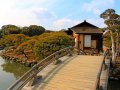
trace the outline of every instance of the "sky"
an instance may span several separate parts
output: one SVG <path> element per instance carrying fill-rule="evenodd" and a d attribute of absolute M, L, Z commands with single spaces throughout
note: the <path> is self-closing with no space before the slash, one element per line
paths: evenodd
<path fill-rule="evenodd" d="M 102 12 L 109 8 L 115 9 L 117 14 L 120 14 L 120 0 L 0 0 L 0 27 L 4 25 L 11 24 L 16 25 L 21 27 L 25 26 L 34 25 L 39 25 L 44 27 L 48 30 L 58 30 L 65 29 L 69 28 L 86 20 L 91 23 L 99 27 L 105 27 L 104 22 L 104 20 L 99 17 Z"/>

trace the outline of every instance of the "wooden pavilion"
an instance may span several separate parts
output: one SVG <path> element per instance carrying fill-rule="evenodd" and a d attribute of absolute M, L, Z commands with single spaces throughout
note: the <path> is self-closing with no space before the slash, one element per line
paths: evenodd
<path fill-rule="evenodd" d="M 91 48 L 93 51 L 93 49 L 97 51 L 98 53 L 101 49 L 102 51 L 103 45 L 103 38 L 102 40 L 103 31 L 99 28 L 96 26 L 89 23 L 85 20 L 85 21 L 81 23 L 70 28 L 68 29 L 73 31 L 73 35 L 75 38 L 75 47 L 82 50 L 87 51 L 91 51 Z"/>

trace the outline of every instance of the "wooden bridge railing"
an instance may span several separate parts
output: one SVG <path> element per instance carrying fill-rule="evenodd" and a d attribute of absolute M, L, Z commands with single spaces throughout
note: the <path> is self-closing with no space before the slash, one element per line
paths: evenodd
<path fill-rule="evenodd" d="M 21 90 L 31 79 L 35 78 L 36 75 L 48 65 L 53 62 L 56 61 L 61 57 L 67 54 L 72 55 L 71 48 L 72 47 L 68 47 L 64 49 L 63 49 L 52 54 L 44 59 L 34 66 L 27 72 L 21 77 L 12 85 L 6 90 Z"/>
<path fill-rule="evenodd" d="M 109 56 L 109 49 L 107 49 L 104 54 L 103 60 L 100 67 L 97 77 L 94 90 L 101 90 L 100 82 L 101 80 L 101 78 L 102 70 L 105 69 L 106 66 L 106 58 L 110 57 Z M 111 58 L 109 58 L 109 61 L 107 63 L 109 63 L 108 67 L 106 68 L 110 69 Z M 108 74 L 107 78 L 107 82 L 106 83 L 108 83 L 109 73 L 109 69 L 107 73 Z M 102 89 L 103 90 L 107 90 L 107 84 L 106 84 L 104 88 L 105 89 Z"/>

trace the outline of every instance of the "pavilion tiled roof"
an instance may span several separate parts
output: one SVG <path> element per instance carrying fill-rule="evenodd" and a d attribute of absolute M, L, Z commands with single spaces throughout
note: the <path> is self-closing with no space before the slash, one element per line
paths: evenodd
<path fill-rule="evenodd" d="M 98 28 L 98 27 L 90 23 L 88 23 L 85 19 L 84 22 L 81 23 L 72 27 L 72 28 L 83 27 L 89 27 L 94 28 Z"/>
<path fill-rule="evenodd" d="M 76 33 L 103 33 L 103 31 L 98 27 L 89 23 L 85 20 L 85 21 L 81 23 L 70 28 L 70 29 Z"/>

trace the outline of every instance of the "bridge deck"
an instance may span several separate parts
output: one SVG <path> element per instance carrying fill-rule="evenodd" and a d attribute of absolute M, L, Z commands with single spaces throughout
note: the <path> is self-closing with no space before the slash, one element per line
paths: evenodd
<path fill-rule="evenodd" d="M 95 83 L 96 79 L 100 66 L 100 65 L 102 61 L 102 56 L 83 56 L 79 55 L 81 56 L 77 56 L 74 58 L 67 64 L 61 69 L 53 76 L 51 78 L 49 81 L 43 83 L 43 88 L 41 89 L 46 90 L 93 90 L 94 88 Z"/>

